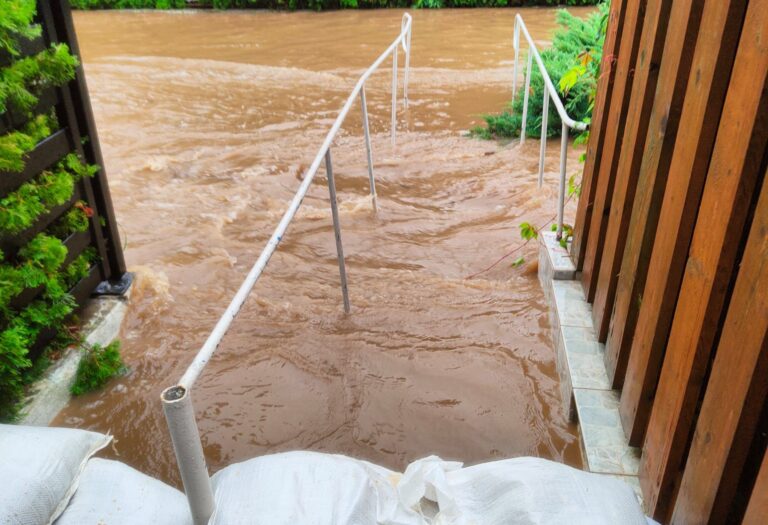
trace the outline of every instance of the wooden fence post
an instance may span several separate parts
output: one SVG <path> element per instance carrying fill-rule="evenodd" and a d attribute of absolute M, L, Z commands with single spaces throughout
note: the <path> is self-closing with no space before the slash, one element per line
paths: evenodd
<path fill-rule="evenodd" d="M 622 423 L 632 446 L 639 446 L 643 440 L 657 383 L 688 250 L 717 128 L 729 80 L 747 1 L 743 0 L 707 0 L 704 7 L 677 137 L 670 167 L 643 294 L 640 300 L 640 310 L 629 358 L 620 407 Z"/>
<path fill-rule="evenodd" d="M 646 0 L 627 0 L 625 20 L 621 40 L 610 104 L 604 142 L 598 170 L 589 229 L 582 270 L 582 283 L 587 301 L 593 302 L 607 222 L 614 182 L 621 146 L 622 132 L 625 126 L 631 91 L 631 87 L 645 14 Z"/>
<path fill-rule="evenodd" d="M 680 469 L 684 464 L 687 441 L 691 433 L 704 380 L 717 337 L 740 249 L 743 245 L 745 226 L 757 202 L 755 191 L 765 171 L 764 161 L 768 144 L 768 19 L 768 0 L 752 0 L 749 4 L 711 159 L 683 277 L 663 366 L 644 444 L 644 452 L 640 468 L 640 479 L 648 508 L 657 519 L 666 519 L 671 498 L 659 496 L 672 494 Z"/>
<path fill-rule="evenodd" d="M 585 162 L 571 248 L 571 256 L 578 271 L 582 269 L 593 205 L 595 189 L 598 179 L 598 173 L 604 142 L 614 80 L 616 72 L 616 63 L 626 11 L 625 0 L 613 0 L 610 7 L 609 18 L 600 69 L 600 75 L 590 129 Z"/>
<path fill-rule="evenodd" d="M 615 389 L 623 385 L 631 343 L 639 309 L 639 297 L 643 289 L 670 163 L 675 142 L 699 26 L 704 0 L 694 0 L 690 2 L 673 2 L 670 14 L 669 30 L 666 37 L 655 97 L 649 120 L 648 131 L 639 171 L 635 196 L 616 286 L 616 292 L 605 351 L 606 369 Z"/>
<path fill-rule="evenodd" d="M 651 111 L 653 106 L 672 0 L 648 0 L 632 85 L 628 112 L 624 129 L 620 133 L 621 137 L 618 167 L 616 172 L 612 198 L 608 204 L 610 209 L 598 275 L 592 313 L 595 331 L 600 342 L 606 340 L 614 300 L 619 268 L 624 250 L 624 244 L 631 214 L 640 166 L 645 150 L 645 144 Z"/>
<path fill-rule="evenodd" d="M 768 394 L 768 185 L 764 182 L 756 209 L 722 333 L 693 438 L 672 518 L 672 523 L 714 523 L 735 522 L 734 515 L 744 511 L 736 501 L 736 489 L 756 434 L 760 432 L 758 425 Z"/>
<path fill-rule="evenodd" d="M 766 450 L 757 479 L 752 490 L 750 498 L 742 525 L 763 525 L 768 514 L 768 450 Z"/>

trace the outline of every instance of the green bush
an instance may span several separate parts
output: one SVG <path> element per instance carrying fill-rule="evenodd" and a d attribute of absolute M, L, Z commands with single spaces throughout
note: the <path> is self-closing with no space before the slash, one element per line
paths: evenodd
<path fill-rule="evenodd" d="M 104 348 L 97 344 L 92 346 L 83 345 L 82 351 L 83 355 L 78 366 L 76 378 L 70 390 L 73 395 L 79 395 L 99 389 L 107 383 L 112 377 L 124 373 L 126 369 L 119 351 L 120 346 L 119 341 L 115 341 Z"/>
<path fill-rule="evenodd" d="M 588 122 L 591 116 L 602 54 L 609 6 L 608 1 L 599 5 L 598 11 L 583 19 L 578 18 L 563 10 L 558 12 L 557 21 L 563 28 L 555 33 L 551 47 L 541 51 L 541 58 L 555 86 L 559 90 L 568 114 L 575 120 Z M 486 127 L 479 127 L 472 131 L 477 135 L 485 138 L 518 136 L 521 130 L 524 99 L 524 82 L 521 78 L 518 91 L 509 108 L 500 114 L 485 115 Z M 532 70 L 529 95 L 528 118 L 526 124 L 526 136 L 539 137 L 541 133 L 544 86 L 543 79 L 534 61 Z M 550 100 L 548 119 L 547 136 L 559 136 L 561 131 L 561 121 L 554 106 Z M 521 55 L 520 66 L 525 69 L 527 59 Z"/>

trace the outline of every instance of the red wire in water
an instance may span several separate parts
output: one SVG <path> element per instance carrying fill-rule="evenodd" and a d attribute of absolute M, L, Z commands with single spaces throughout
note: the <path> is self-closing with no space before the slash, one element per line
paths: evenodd
<path fill-rule="evenodd" d="M 496 266 L 501 262 L 521 249 L 527 245 L 532 239 L 527 239 L 523 244 L 518 246 L 512 250 L 508 252 L 503 255 L 492 264 L 486 268 L 468 276 L 464 279 L 469 280 L 488 271 L 492 269 Z M 537 234 L 543 230 L 547 226 L 553 222 L 557 218 L 557 214 L 549 220 L 543 226 L 536 230 Z M 566 204 L 570 201 L 571 197 L 570 194 L 564 203 Z"/>

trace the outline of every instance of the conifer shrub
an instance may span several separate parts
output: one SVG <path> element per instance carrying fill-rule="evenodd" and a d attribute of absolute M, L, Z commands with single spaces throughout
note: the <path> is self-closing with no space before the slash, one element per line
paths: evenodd
<path fill-rule="evenodd" d="M 70 390 L 73 395 L 79 395 L 96 390 L 104 386 L 109 380 L 117 375 L 124 373 L 126 369 L 119 351 L 120 345 L 117 340 L 104 347 L 97 345 L 82 345 L 82 357 L 78 367 L 76 378 Z"/>
<path fill-rule="evenodd" d="M 574 16 L 564 10 L 558 11 L 557 20 L 561 28 L 555 32 L 551 47 L 540 51 L 541 58 L 553 83 L 558 90 L 567 112 L 574 120 L 589 123 L 593 108 L 608 16 L 609 2 L 602 2 L 596 12 L 583 19 Z M 517 95 L 503 113 L 483 115 L 486 126 L 474 128 L 473 134 L 483 138 L 518 137 L 521 131 L 524 100 L 524 81 L 519 80 Z M 539 138 L 541 133 L 544 87 L 544 81 L 534 60 L 530 84 L 528 114 L 526 125 L 526 136 Z M 548 118 L 547 137 L 560 136 L 562 123 L 554 106 L 550 100 Z M 526 45 L 521 44 L 522 50 L 520 62 L 521 69 L 526 67 Z"/>

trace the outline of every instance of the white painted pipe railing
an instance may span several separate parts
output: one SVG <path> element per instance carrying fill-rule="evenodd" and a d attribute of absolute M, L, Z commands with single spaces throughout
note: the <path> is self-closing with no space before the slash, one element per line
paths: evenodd
<path fill-rule="evenodd" d="M 538 180 L 539 188 L 543 183 L 543 179 L 550 98 L 554 104 L 562 123 L 561 138 L 560 167 L 557 226 L 557 238 L 562 239 L 564 214 L 568 139 L 570 130 L 575 129 L 583 132 L 588 127 L 586 123 L 573 120 L 567 113 L 559 94 L 548 73 L 535 44 L 520 14 L 516 14 L 515 21 L 513 42 L 514 52 L 514 60 L 513 101 L 516 95 L 517 89 L 521 30 L 528 44 L 528 51 L 527 68 L 525 78 L 525 87 L 520 140 L 521 145 L 525 142 L 529 100 L 530 84 L 533 60 L 535 60 L 545 86 L 544 92 Z"/>
<path fill-rule="evenodd" d="M 165 390 L 161 397 L 185 491 L 195 525 L 202 525 L 207 523 L 214 510 L 214 498 L 192 405 L 191 394 L 192 387 L 217 348 L 279 244 L 302 202 L 321 163 L 325 163 L 334 228 L 344 308 L 345 312 L 349 314 L 350 308 L 331 156 L 331 145 L 356 99 L 360 95 L 370 188 L 374 210 L 377 206 L 367 105 L 365 95 L 365 83 L 377 68 L 391 55 L 393 60 L 392 87 L 391 142 L 395 144 L 397 116 L 397 62 L 398 46 L 402 46 L 405 56 L 404 87 L 404 105 L 408 105 L 408 89 L 410 58 L 412 17 L 408 14 L 403 14 L 400 34 L 360 77 L 332 126 L 277 227 L 224 313 L 180 380 L 178 384 Z"/>

